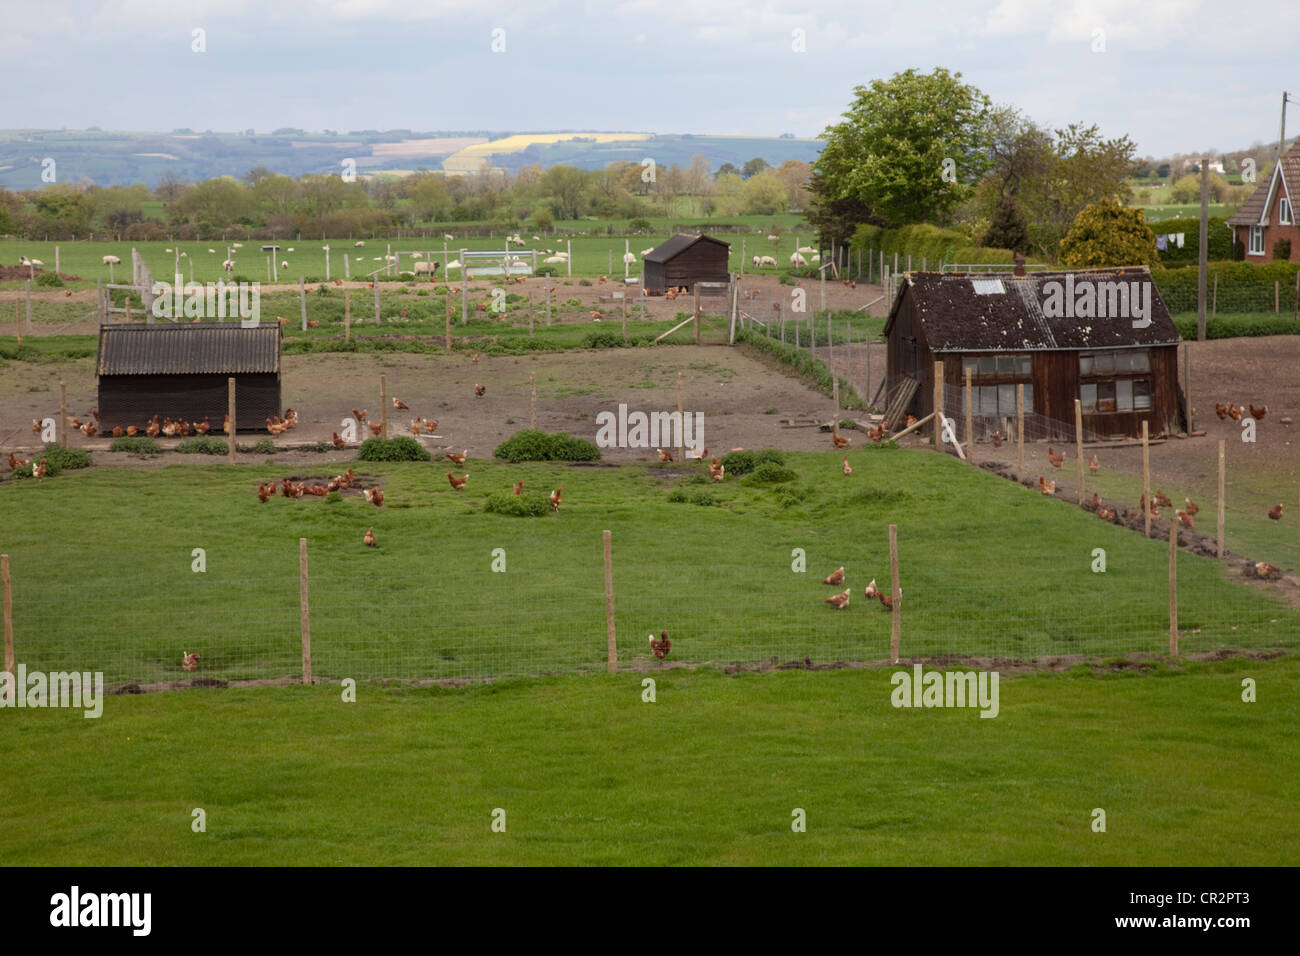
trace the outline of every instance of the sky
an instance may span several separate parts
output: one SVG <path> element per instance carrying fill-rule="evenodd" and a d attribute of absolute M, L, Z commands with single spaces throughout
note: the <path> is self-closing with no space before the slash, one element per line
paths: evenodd
<path fill-rule="evenodd" d="M 1300 4 L 1185 0 L 924 0 L 825 2 L 821 0 L 626 0 L 606 3 L 474 0 L 120 0 L 42 0 L 22 16 L 6 15 L 0 39 L 0 128 L 209 129 L 271 129 L 584 130 L 817 137 L 849 107 L 854 87 L 908 68 L 948 67 L 1000 104 L 1012 104 L 1046 127 L 1096 123 L 1106 136 L 1130 135 L 1142 156 L 1206 150 L 1228 151 L 1277 140 L 1282 90 L 1300 94 L 1295 52 L 1300 30 Z M 1288 136 L 1300 131 L 1299 104 L 1293 106 Z"/>

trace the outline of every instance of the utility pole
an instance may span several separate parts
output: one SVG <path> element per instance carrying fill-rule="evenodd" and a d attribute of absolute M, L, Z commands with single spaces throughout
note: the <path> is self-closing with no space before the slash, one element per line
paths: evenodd
<path fill-rule="evenodd" d="M 1200 177 L 1200 217 L 1198 235 L 1198 278 L 1197 283 L 1198 299 L 1197 340 L 1206 341 L 1206 317 L 1208 242 L 1208 177 L 1210 157 L 1204 155 L 1201 160 Z"/>

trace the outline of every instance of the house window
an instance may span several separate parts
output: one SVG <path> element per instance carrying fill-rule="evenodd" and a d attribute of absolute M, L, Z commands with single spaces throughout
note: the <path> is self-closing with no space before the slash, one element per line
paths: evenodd
<path fill-rule="evenodd" d="M 1264 244 L 1264 230 L 1263 226 L 1251 226 L 1249 230 L 1249 239 L 1248 254 L 1253 255 L 1263 255 L 1265 251 Z"/>
<path fill-rule="evenodd" d="M 1284 196 L 1279 199 L 1279 218 L 1278 220 L 1280 225 L 1293 225 L 1293 220 L 1290 199 Z"/>

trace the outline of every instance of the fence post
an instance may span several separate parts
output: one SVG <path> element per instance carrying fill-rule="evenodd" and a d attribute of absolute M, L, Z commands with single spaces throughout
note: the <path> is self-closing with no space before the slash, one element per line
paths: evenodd
<path fill-rule="evenodd" d="M 302 661 L 302 684 L 307 685 L 312 684 L 311 667 L 311 648 L 310 627 L 308 553 L 306 538 L 300 538 L 300 614 Z"/>
<path fill-rule="evenodd" d="M 300 275 L 300 301 L 301 323 L 301 331 L 307 332 L 307 312 L 305 286 L 305 277 Z"/>
<path fill-rule="evenodd" d="M 1076 439 L 1077 475 L 1077 483 L 1078 487 L 1077 502 L 1081 507 L 1083 505 L 1085 492 L 1084 485 L 1083 441 L 1082 428 L 1081 403 L 1080 399 L 1074 399 L 1074 411 Z"/>
<path fill-rule="evenodd" d="M 943 422 L 946 417 L 943 372 L 943 361 L 936 361 L 933 366 L 933 409 L 937 413 L 932 425 L 935 449 L 942 450 L 941 441 Z"/>
<path fill-rule="evenodd" d="M 3 593 L 4 664 L 5 670 L 11 675 L 9 703 L 13 705 L 16 701 L 16 678 L 12 613 L 12 598 L 9 554 L 1 554 L 0 559 L 0 589 Z"/>
<path fill-rule="evenodd" d="M 1150 536 L 1150 525 L 1152 505 L 1150 493 L 1149 442 L 1149 431 L 1148 420 L 1144 419 L 1142 425 L 1143 488 L 1143 493 L 1145 504 L 1143 509 L 1144 515 L 1144 534 L 1148 539 Z"/>
<path fill-rule="evenodd" d="M 451 333 L 451 320 L 450 287 L 444 297 L 445 301 L 445 335 L 444 348 L 449 356 L 451 353 L 452 346 Z"/>
<path fill-rule="evenodd" d="M 682 388 L 682 373 L 678 370 L 676 380 L 676 390 L 678 418 L 678 446 L 677 450 L 678 454 L 677 461 L 685 461 L 684 450 L 684 422 Z"/>
<path fill-rule="evenodd" d="M 351 321 L 350 298 L 350 289 L 345 289 L 345 342 L 350 342 L 350 327 Z"/>
<path fill-rule="evenodd" d="M 700 315 L 701 311 L 700 300 L 700 291 L 698 282 L 696 282 L 693 287 L 694 319 L 694 341 L 696 345 L 700 345 Z"/>
<path fill-rule="evenodd" d="M 381 432 L 380 436 L 383 440 L 387 440 L 388 436 L 387 422 L 388 416 L 388 405 L 386 383 L 386 373 L 381 373 L 380 379 L 381 397 Z"/>
<path fill-rule="evenodd" d="M 67 414 L 66 391 L 66 383 L 60 379 L 60 415 L 56 432 L 58 443 L 61 447 L 66 449 L 67 445 Z"/>
<path fill-rule="evenodd" d="M 325 257 L 325 280 L 327 283 L 331 281 L 330 266 L 330 250 L 328 246 L 324 247 Z"/>
<path fill-rule="evenodd" d="M 32 311 L 31 288 L 31 279 L 24 280 L 25 284 L 26 314 L 26 328 L 29 333 L 32 331 Z M 129 298 L 127 302 L 127 317 L 129 321 Z"/>
<path fill-rule="evenodd" d="M 1178 625 L 1176 583 L 1176 558 L 1178 534 L 1178 524 L 1176 515 L 1170 515 L 1169 552 L 1169 656 L 1178 657 Z"/>
<path fill-rule="evenodd" d="M 1189 437 L 1194 429 L 1194 418 L 1190 387 L 1190 345 L 1184 342 L 1184 363 L 1185 399 L 1187 410 L 1187 433 Z"/>
<path fill-rule="evenodd" d="M 603 530 L 603 554 L 606 616 L 607 622 L 607 665 L 609 674 L 617 673 L 617 649 L 616 640 L 612 570 L 611 531 Z"/>
<path fill-rule="evenodd" d="M 101 324 L 107 321 L 104 307 L 104 294 L 102 278 L 97 278 L 97 308 L 99 320 Z"/>
<path fill-rule="evenodd" d="M 1217 512 L 1217 555 L 1220 560 L 1224 555 L 1225 503 L 1225 440 L 1220 439 L 1218 443 L 1218 489 Z"/>
<path fill-rule="evenodd" d="M 461 291 L 462 289 L 462 325 L 467 324 L 468 313 L 467 308 L 468 282 L 469 282 L 468 267 L 466 259 L 466 254 L 467 250 L 462 248 L 459 253 L 460 270 L 462 274 Z"/>
<path fill-rule="evenodd" d="M 965 382 L 964 386 L 965 398 L 965 427 L 968 461 L 974 466 L 973 453 L 973 419 L 972 396 L 972 373 L 969 367 L 964 370 Z"/>
<path fill-rule="evenodd" d="M 345 280 L 350 281 L 350 259 L 349 254 L 345 253 L 344 255 L 345 275 Z"/>
<path fill-rule="evenodd" d="M 898 664 L 899 656 L 901 629 L 900 609 L 901 599 L 901 588 L 899 583 L 897 537 L 897 524 L 889 524 L 889 539 L 892 607 L 891 620 L 890 655 L 893 664 Z"/>
<path fill-rule="evenodd" d="M 380 292 L 379 273 L 375 272 L 372 283 L 374 292 L 373 298 L 374 314 L 374 322 L 377 327 L 381 325 L 381 313 Z"/>
<path fill-rule="evenodd" d="M 1024 479 L 1024 384 L 1018 384 L 1016 400 L 1017 414 L 1017 481 L 1023 484 Z"/>
<path fill-rule="evenodd" d="M 530 430 L 536 430 L 536 400 L 537 396 L 535 380 L 535 373 L 530 373 Z"/>
<path fill-rule="evenodd" d="M 236 379 L 228 376 L 228 405 L 229 429 L 228 440 L 229 444 L 228 451 L 228 461 L 230 465 L 235 465 L 236 447 Z"/>

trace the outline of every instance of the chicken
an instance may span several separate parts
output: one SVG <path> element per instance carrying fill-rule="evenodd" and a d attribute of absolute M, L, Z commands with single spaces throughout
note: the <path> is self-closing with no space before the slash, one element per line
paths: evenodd
<path fill-rule="evenodd" d="M 471 357 L 472 361 L 472 364 L 479 364 L 480 360 L 480 353 L 474 352 Z"/>
<path fill-rule="evenodd" d="M 277 484 L 275 480 L 273 480 L 269 483 L 268 488 L 270 496 L 275 496 L 277 493 Z"/>
<path fill-rule="evenodd" d="M 139 433 L 140 429 L 134 425 L 128 425 L 126 429 L 126 433 L 127 437 L 136 437 Z"/>
<path fill-rule="evenodd" d="M 300 499 L 304 496 L 305 489 L 304 485 L 299 482 L 290 483 L 289 490 L 289 496 L 296 500 Z"/>
<path fill-rule="evenodd" d="M 165 418 L 161 429 L 164 436 L 171 437 L 179 436 L 180 430 L 179 422 L 172 422 L 169 418 Z"/>
<path fill-rule="evenodd" d="M 486 387 L 480 384 L 475 384 L 474 388 L 476 397 L 482 397 L 485 395 Z"/>
<path fill-rule="evenodd" d="M 367 410 L 358 410 L 354 408 L 352 410 L 353 416 L 358 423 L 365 423 L 367 420 Z"/>
<path fill-rule="evenodd" d="M 1091 510 L 1096 511 L 1101 507 L 1101 501 L 1098 494 L 1095 491 L 1091 500 L 1090 505 Z"/>
<path fill-rule="evenodd" d="M 190 423 L 181 420 L 176 423 L 179 436 L 184 437 L 189 437 L 191 430 Z"/>
<path fill-rule="evenodd" d="M 706 447 L 698 453 L 693 454 L 689 448 L 685 453 L 685 458 L 688 460 L 702 461 L 709 456 L 709 448 Z"/>
<path fill-rule="evenodd" d="M 66 421 L 69 426 L 78 430 L 82 425 L 82 421 L 74 416 L 67 416 Z"/>
<path fill-rule="evenodd" d="M 462 467 L 467 459 L 467 449 L 465 449 L 461 453 L 445 452 L 445 458 Z"/>
<path fill-rule="evenodd" d="M 845 456 L 842 463 L 842 472 L 845 476 L 849 476 L 853 473 L 853 469 L 849 464 Z"/>
<path fill-rule="evenodd" d="M 291 407 L 286 409 L 285 415 L 283 419 L 286 429 L 296 427 L 299 422 L 299 417 L 297 412 Z"/>
<path fill-rule="evenodd" d="M 1215 404 L 1215 410 L 1220 420 L 1226 420 L 1228 417 L 1228 411 L 1231 406 L 1230 405 L 1226 406 L 1216 401 Z"/>
<path fill-rule="evenodd" d="M 111 434 L 115 438 L 123 437 L 125 433 L 120 426 L 115 426 Z"/>
<path fill-rule="evenodd" d="M 306 494 L 321 497 L 325 497 L 329 492 L 327 485 L 313 484 L 312 485 L 306 486 L 304 490 Z"/>
<path fill-rule="evenodd" d="M 16 469 L 28 463 L 28 459 L 21 459 L 16 457 L 11 451 L 9 454 L 9 465 L 11 470 Z"/>
<path fill-rule="evenodd" d="M 341 449 L 345 447 L 345 442 L 339 435 L 337 431 L 332 431 L 332 442 L 335 448 Z"/>
<path fill-rule="evenodd" d="M 708 473 L 712 481 L 716 483 L 720 483 L 724 480 L 725 474 L 725 466 L 715 457 L 712 462 L 707 467 Z"/>
<path fill-rule="evenodd" d="M 1267 413 L 1268 409 L 1267 405 L 1264 405 L 1258 408 L 1251 403 L 1249 406 L 1250 415 L 1258 421 L 1263 420 Z"/>
<path fill-rule="evenodd" d="M 392 400 L 394 409 L 405 410 L 410 410 L 409 405 L 408 405 L 398 397 L 394 396 Z"/>
<path fill-rule="evenodd" d="M 287 477 L 281 481 L 281 492 L 283 497 L 288 498 L 293 498 L 292 483 Z"/>
<path fill-rule="evenodd" d="M 41 421 L 38 419 L 32 419 L 32 429 L 33 433 L 38 434 L 41 432 Z"/>
<path fill-rule="evenodd" d="M 904 424 L 904 428 L 910 427 L 918 421 L 914 415 L 908 414 L 905 419 Z"/>
<path fill-rule="evenodd" d="M 193 424 L 193 430 L 200 435 L 205 435 L 210 431 L 211 427 L 209 417 L 205 416 L 203 422 Z"/>
<path fill-rule="evenodd" d="M 270 487 L 262 483 L 258 483 L 258 488 L 257 495 L 260 502 L 266 503 L 272 495 L 273 491 Z"/>
<path fill-rule="evenodd" d="M 598 311 L 593 310 L 589 313 L 593 319 L 599 320 L 604 318 L 603 314 Z"/>
<path fill-rule="evenodd" d="M 1194 530 L 1194 524 L 1192 516 L 1182 509 L 1175 510 L 1176 519 L 1181 526 Z"/>
<path fill-rule="evenodd" d="M 424 429 L 426 434 L 431 435 L 435 434 L 439 423 L 438 420 L 424 420 Z"/>
<path fill-rule="evenodd" d="M 895 602 L 892 596 L 883 592 L 878 590 L 877 596 L 884 609 L 892 611 L 895 606 Z M 901 607 L 902 590 L 900 586 L 899 591 L 899 603 Z"/>
<path fill-rule="evenodd" d="M 851 589 L 846 588 L 844 591 L 833 595 L 824 600 L 823 603 L 832 605 L 836 609 L 844 609 L 849 605 L 850 599 Z"/>
<path fill-rule="evenodd" d="M 674 458 L 669 452 L 656 448 L 660 462 L 674 462 Z"/>
<path fill-rule="evenodd" d="M 377 507 L 382 507 L 384 499 L 383 490 L 376 486 L 371 488 L 364 489 L 364 493 L 367 501 Z"/>
<path fill-rule="evenodd" d="M 1245 411 L 1244 406 L 1234 406 L 1229 403 L 1228 410 L 1228 415 L 1235 421 L 1240 421 Z"/>
<path fill-rule="evenodd" d="M 373 528 L 368 528 L 364 534 L 363 539 L 364 544 L 369 547 L 376 547 L 376 540 L 373 532 Z"/>
<path fill-rule="evenodd" d="M 1269 518 L 1276 521 L 1281 519 L 1283 512 L 1283 507 L 1280 503 L 1271 508 L 1267 513 Z"/>
<path fill-rule="evenodd" d="M 1063 465 L 1066 459 L 1066 454 L 1063 452 L 1057 454 L 1050 445 L 1047 451 L 1048 458 L 1051 465 L 1056 468 L 1060 469 Z"/>
<path fill-rule="evenodd" d="M 873 428 L 868 428 L 867 433 L 872 442 L 879 442 L 884 438 L 889 425 L 889 421 L 882 421 L 880 425 Z"/>
<path fill-rule="evenodd" d="M 159 434 L 161 430 L 157 420 L 156 414 L 147 424 L 146 429 L 146 435 L 149 437 L 155 437 Z"/>
<path fill-rule="evenodd" d="M 992 442 L 995 448 L 1000 448 L 1004 441 L 1004 438 L 1000 431 L 995 431 L 992 436 Z"/>
<path fill-rule="evenodd" d="M 1267 562 L 1257 562 L 1254 567 L 1256 575 L 1261 578 L 1268 579 L 1280 577 L 1280 569 L 1277 567 Z"/>
<path fill-rule="evenodd" d="M 422 430 L 423 421 L 421 417 L 417 417 L 417 419 L 411 421 L 409 427 L 412 435 L 417 436 L 421 434 Z"/>
<path fill-rule="evenodd" d="M 652 653 L 657 659 L 662 660 L 668 656 L 671 648 L 671 642 L 666 631 L 661 631 L 661 637 L 657 640 L 652 633 L 649 636 L 649 642 Z"/>
<path fill-rule="evenodd" d="M 520 479 L 515 485 L 513 489 L 513 494 L 517 496 L 521 494 L 524 485 L 524 481 Z"/>
<path fill-rule="evenodd" d="M 1095 453 L 1090 459 L 1088 463 L 1089 471 L 1094 474 L 1099 470 L 1099 461 Z"/>
<path fill-rule="evenodd" d="M 1185 496 L 1185 509 L 1188 515 L 1193 515 L 1199 513 L 1199 507 L 1189 498 Z"/>
<path fill-rule="evenodd" d="M 1097 509 L 1096 514 L 1101 520 L 1108 521 L 1112 520 L 1116 516 L 1116 512 L 1108 508 L 1102 507 Z"/>
<path fill-rule="evenodd" d="M 841 437 L 838 433 L 838 423 L 833 423 L 832 434 L 832 441 L 835 447 L 842 450 L 849 444 L 851 440 L 846 438 Z"/>
<path fill-rule="evenodd" d="M 231 431 L 230 418 L 229 414 L 225 414 L 223 422 L 223 434 L 229 435 Z"/>
<path fill-rule="evenodd" d="M 876 596 L 878 592 L 878 589 L 874 577 L 864 589 L 864 597 L 869 599 Z"/>
<path fill-rule="evenodd" d="M 319 326 L 319 320 L 309 320 L 307 324 L 309 328 L 315 328 Z"/>
<path fill-rule="evenodd" d="M 838 586 L 843 584 L 845 579 L 845 568 L 842 566 L 830 574 L 821 582 L 823 585 Z"/>
<path fill-rule="evenodd" d="M 346 474 L 341 483 L 343 488 L 350 488 L 355 482 L 355 477 L 350 466 L 346 469 Z"/>
<path fill-rule="evenodd" d="M 97 428 L 95 422 L 91 421 L 87 421 L 79 428 L 86 437 L 94 437 L 97 432 Z"/>
<path fill-rule="evenodd" d="M 197 668 L 198 662 L 201 657 L 201 653 L 197 652 L 191 653 L 183 652 L 183 658 L 182 667 L 185 672 L 194 672 Z"/>
<path fill-rule="evenodd" d="M 338 491 L 342 488 L 342 476 L 336 476 L 327 483 L 326 488 L 327 493 L 330 493 Z"/>
<path fill-rule="evenodd" d="M 464 476 L 460 478 L 456 478 L 449 470 L 446 475 L 452 488 L 457 491 L 463 490 L 463 489 L 468 477 L 468 473 Z"/>
<path fill-rule="evenodd" d="M 41 479 L 45 477 L 47 473 L 46 457 L 42 457 L 39 463 L 33 467 L 33 477 L 37 479 Z"/>
<path fill-rule="evenodd" d="M 551 507 L 554 512 L 558 512 L 561 504 L 562 490 L 562 486 L 553 490 L 549 497 Z"/>
<path fill-rule="evenodd" d="M 1159 489 L 1157 489 L 1154 498 L 1155 505 L 1162 507 L 1172 507 L 1172 501 Z"/>
<path fill-rule="evenodd" d="M 382 423 L 366 422 L 367 426 L 374 436 L 378 436 L 382 433 L 383 429 Z"/>
<path fill-rule="evenodd" d="M 1049 496 L 1054 495 L 1056 487 L 1056 481 L 1047 482 L 1041 474 L 1038 478 L 1038 484 L 1040 492 L 1044 495 Z"/>

